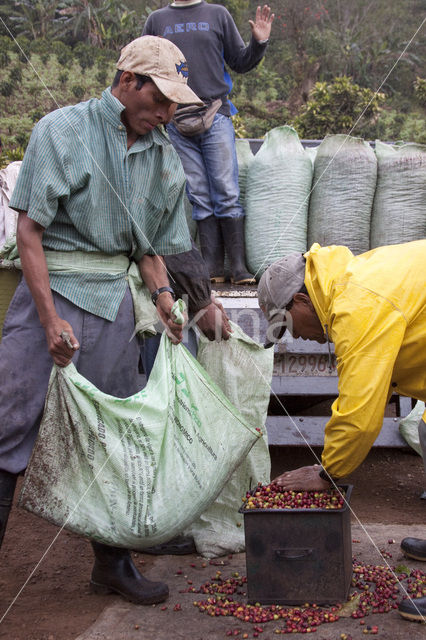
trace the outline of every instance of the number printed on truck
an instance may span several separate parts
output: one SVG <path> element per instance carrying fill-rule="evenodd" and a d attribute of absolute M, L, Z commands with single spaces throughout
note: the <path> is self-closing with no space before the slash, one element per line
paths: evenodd
<path fill-rule="evenodd" d="M 327 354 L 309 354 L 286 353 L 282 354 L 275 354 L 273 376 L 337 376 L 336 363 L 336 358 L 334 353 L 331 358 L 331 362 L 332 370 L 329 369 L 329 358 Z"/>

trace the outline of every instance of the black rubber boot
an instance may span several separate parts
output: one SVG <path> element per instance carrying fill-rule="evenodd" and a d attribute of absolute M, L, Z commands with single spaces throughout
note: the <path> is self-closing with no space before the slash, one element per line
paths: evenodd
<path fill-rule="evenodd" d="M 415 621 L 422 622 L 426 623 L 426 597 L 422 597 L 414 599 L 408 599 L 402 600 L 398 608 L 400 615 L 409 620 Z"/>
<path fill-rule="evenodd" d="M 193 538 L 188 536 L 179 535 L 167 542 L 152 546 L 141 550 L 142 553 L 157 555 L 184 555 L 198 553 Z"/>
<path fill-rule="evenodd" d="M 255 284 L 255 279 L 252 274 L 248 272 L 246 265 L 245 254 L 244 221 L 244 217 L 227 217 L 220 219 L 221 229 L 226 252 L 230 260 L 232 273 L 231 282 L 235 284 Z"/>
<path fill-rule="evenodd" d="M 17 475 L 4 471 L 0 470 L 0 547 L 1 547 L 5 532 L 9 515 L 11 508 L 15 489 L 17 480 Z"/>
<path fill-rule="evenodd" d="M 401 542 L 401 549 L 407 557 L 420 561 L 426 561 L 426 540 L 418 538 L 406 537 Z"/>
<path fill-rule="evenodd" d="M 150 605 L 162 602 L 169 596 L 168 586 L 162 582 L 154 582 L 147 579 L 139 573 L 134 564 L 128 550 L 109 546 L 92 541 L 92 545 L 95 555 L 95 561 L 90 582 L 91 590 L 96 593 L 117 593 L 127 600 L 137 604 Z"/>
<path fill-rule="evenodd" d="M 225 281 L 224 270 L 224 245 L 221 231 L 220 222 L 216 216 L 212 215 L 204 219 L 197 221 L 197 225 L 200 242 L 201 253 L 209 271 L 211 282 L 222 283 Z"/>

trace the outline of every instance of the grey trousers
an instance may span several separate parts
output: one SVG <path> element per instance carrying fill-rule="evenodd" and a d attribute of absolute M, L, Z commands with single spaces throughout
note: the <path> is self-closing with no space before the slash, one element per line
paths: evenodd
<path fill-rule="evenodd" d="M 26 468 L 39 428 L 53 360 L 48 352 L 45 334 L 39 320 L 35 305 L 26 282 L 22 279 L 11 302 L 3 326 L 3 336 L 0 345 L 0 470 L 18 473 Z M 53 291 L 54 302 L 58 315 L 69 322 L 81 346 L 72 359 L 79 372 L 103 392 L 118 397 L 127 397 L 134 394 L 143 387 L 144 379 L 139 373 L 139 344 L 137 338 L 132 337 L 135 326 L 131 294 L 128 290 L 114 322 L 103 319 L 79 308 Z"/>

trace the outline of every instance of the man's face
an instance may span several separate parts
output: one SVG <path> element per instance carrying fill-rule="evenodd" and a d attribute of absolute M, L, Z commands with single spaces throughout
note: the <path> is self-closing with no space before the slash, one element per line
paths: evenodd
<path fill-rule="evenodd" d="M 325 343 L 326 339 L 323 328 L 310 299 L 306 294 L 298 293 L 293 297 L 293 304 L 291 308 L 287 313 L 288 319 L 287 328 L 295 339 L 300 338 L 314 340 L 320 343 Z"/>
<path fill-rule="evenodd" d="M 178 105 L 171 101 L 162 94 L 153 82 L 149 81 L 144 83 L 140 89 L 137 89 L 137 78 L 132 72 L 123 72 L 118 86 L 112 92 L 126 108 L 122 113 L 122 120 L 126 127 L 128 137 L 132 139 L 146 134 L 160 124 L 167 124 L 172 118 Z"/>

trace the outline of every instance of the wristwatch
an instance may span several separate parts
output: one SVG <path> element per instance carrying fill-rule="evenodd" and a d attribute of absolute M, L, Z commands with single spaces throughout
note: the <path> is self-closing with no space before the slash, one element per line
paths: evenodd
<path fill-rule="evenodd" d="M 319 472 L 319 477 L 322 479 L 327 481 L 331 483 L 336 482 L 337 482 L 337 479 L 332 477 L 331 475 L 327 473 L 325 469 L 322 466 L 321 469 Z"/>
<path fill-rule="evenodd" d="M 157 300 L 160 294 L 164 292 L 169 292 L 172 296 L 174 300 L 176 300 L 176 296 L 174 291 L 171 287 L 167 286 L 166 286 L 156 289 L 151 295 L 151 299 L 154 305 L 156 306 Z"/>

